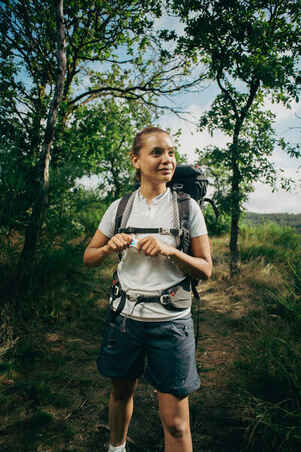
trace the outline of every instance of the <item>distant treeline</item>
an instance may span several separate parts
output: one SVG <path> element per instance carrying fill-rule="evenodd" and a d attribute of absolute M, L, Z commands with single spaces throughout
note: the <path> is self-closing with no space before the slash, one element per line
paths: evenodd
<path fill-rule="evenodd" d="M 289 226 L 295 228 L 297 232 L 301 234 L 301 213 L 297 214 L 279 213 L 273 213 L 269 214 L 265 213 L 264 214 L 252 212 L 247 212 L 245 215 L 244 222 L 255 224 L 262 224 L 270 222 L 273 222 L 281 226 Z"/>

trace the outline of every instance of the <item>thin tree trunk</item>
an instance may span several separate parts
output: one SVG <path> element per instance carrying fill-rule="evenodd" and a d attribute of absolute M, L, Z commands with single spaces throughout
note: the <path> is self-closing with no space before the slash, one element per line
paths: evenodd
<path fill-rule="evenodd" d="M 231 278 L 239 273 L 239 260 L 240 256 L 238 244 L 239 228 L 239 223 L 241 211 L 240 210 L 240 175 L 238 166 L 237 162 L 238 146 L 237 142 L 232 145 L 232 151 L 233 155 L 232 160 L 232 168 L 233 172 L 232 177 L 232 191 L 231 214 L 231 224 L 230 247 L 231 258 L 230 263 L 230 274 Z"/>
<path fill-rule="evenodd" d="M 239 223 L 241 212 L 241 188 L 240 190 L 241 176 L 238 164 L 240 160 L 239 143 L 239 138 L 242 127 L 248 113 L 251 107 L 259 88 L 260 84 L 259 80 L 256 79 L 252 81 L 249 95 L 245 105 L 242 109 L 239 116 L 236 108 L 234 104 L 236 115 L 236 121 L 231 149 L 232 157 L 232 186 L 231 193 L 232 197 L 231 208 L 231 225 L 230 248 L 231 259 L 230 262 L 230 277 L 233 277 L 239 273 L 239 262 L 240 256 L 238 243 L 239 229 Z M 231 100 L 231 96 L 228 93 L 228 95 Z"/>
<path fill-rule="evenodd" d="M 57 0 L 57 41 L 58 45 L 57 58 L 58 67 L 55 91 L 50 105 L 39 166 L 40 182 L 40 188 L 37 194 L 32 210 L 31 218 L 26 231 L 24 246 L 20 258 L 18 267 L 17 282 L 18 289 L 27 290 L 32 279 L 36 253 L 36 249 L 42 226 L 46 216 L 48 207 L 49 181 L 49 172 L 51 157 L 51 151 L 57 120 L 57 114 L 62 101 L 66 68 L 66 45 L 64 21 L 63 8 L 63 0 Z"/>

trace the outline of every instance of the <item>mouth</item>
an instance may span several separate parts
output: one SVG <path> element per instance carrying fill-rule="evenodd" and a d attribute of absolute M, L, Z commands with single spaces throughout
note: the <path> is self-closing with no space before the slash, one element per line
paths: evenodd
<path fill-rule="evenodd" d="M 173 169 L 171 168 L 163 168 L 159 170 L 161 172 L 165 174 L 168 174 L 173 172 Z"/>

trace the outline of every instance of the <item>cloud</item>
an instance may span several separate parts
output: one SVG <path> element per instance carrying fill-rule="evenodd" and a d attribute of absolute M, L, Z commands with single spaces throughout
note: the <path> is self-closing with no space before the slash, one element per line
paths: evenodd
<path fill-rule="evenodd" d="M 296 115 L 300 115 L 301 111 L 301 105 L 295 101 L 293 99 L 290 103 L 290 108 L 285 107 L 283 104 L 279 103 L 273 103 L 271 98 L 268 97 L 265 101 L 263 106 L 267 109 L 272 111 L 276 116 L 276 122 L 278 123 L 285 120 L 292 120 L 296 118 Z"/>
<path fill-rule="evenodd" d="M 169 128 L 173 134 L 179 129 L 181 129 L 182 133 L 179 139 L 179 152 L 183 155 L 187 155 L 187 159 L 189 163 L 193 163 L 197 159 L 196 148 L 202 149 L 208 145 L 224 146 L 230 139 L 220 132 L 215 132 L 213 137 L 206 131 L 200 132 L 198 129 L 198 124 L 200 116 L 208 109 L 208 105 L 203 106 L 195 104 L 191 104 L 185 109 L 186 113 L 182 115 L 181 119 L 173 114 L 165 115 L 160 118 L 159 125 L 163 128 Z"/>
<path fill-rule="evenodd" d="M 249 211 L 261 213 L 301 213 L 301 192 L 300 188 L 291 192 L 286 192 L 282 190 L 273 193 L 269 186 L 259 183 L 255 187 L 255 191 L 250 195 L 246 205 L 247 210 Z"/>

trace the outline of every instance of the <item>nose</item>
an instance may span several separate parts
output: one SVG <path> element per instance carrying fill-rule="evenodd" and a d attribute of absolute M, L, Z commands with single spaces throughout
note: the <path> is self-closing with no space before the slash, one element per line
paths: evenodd
<path fill-rule="evenodd" d="M 171 153 L 167 150 L 163 152 L 162 155 L 162 160 L 163 162 L 167 162 L 167 163 L 173 160 L 173 156 L 174 155 L 170 154 Z"/>

